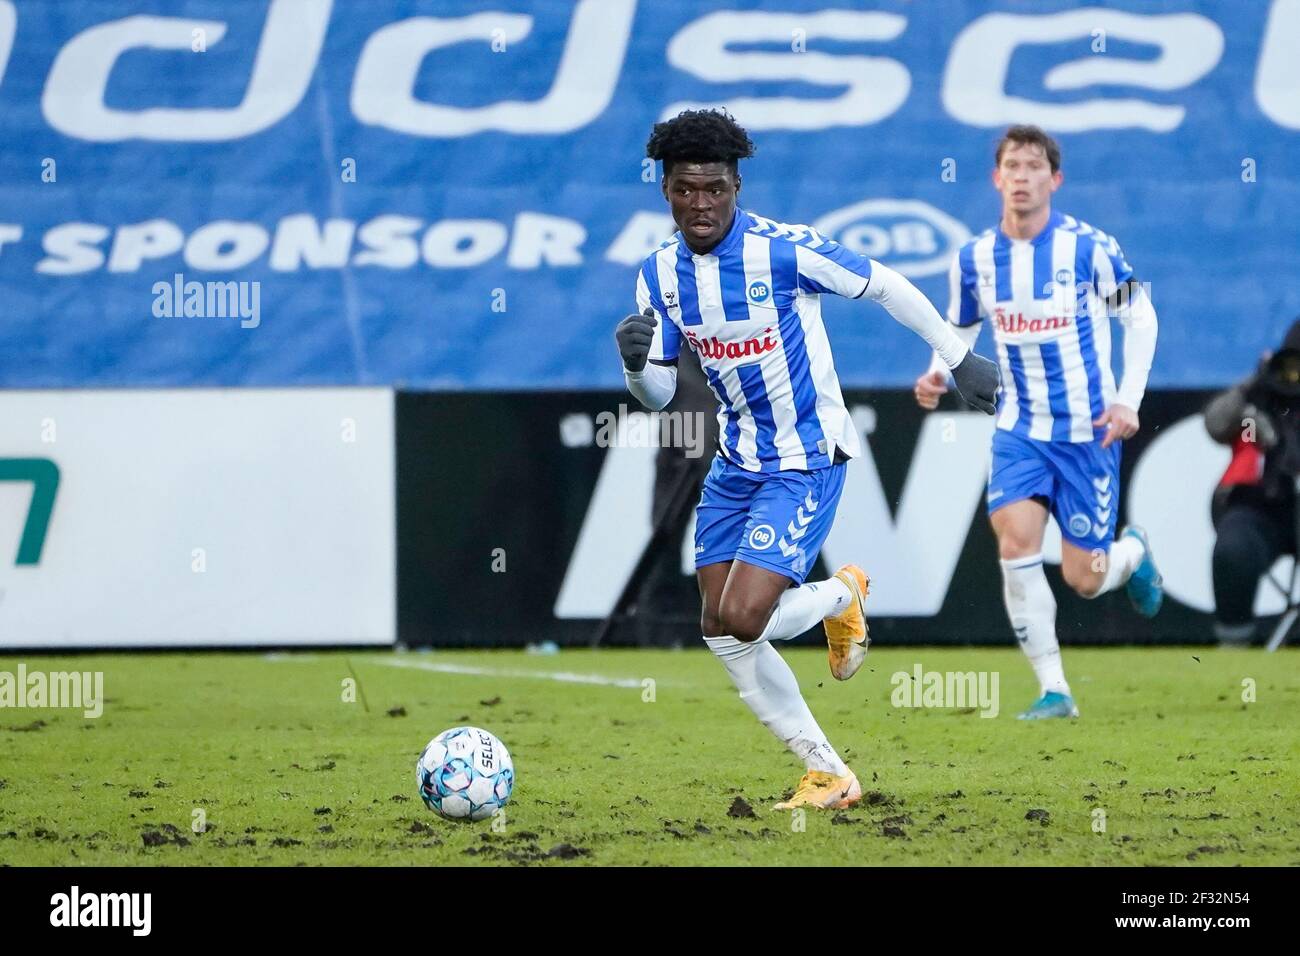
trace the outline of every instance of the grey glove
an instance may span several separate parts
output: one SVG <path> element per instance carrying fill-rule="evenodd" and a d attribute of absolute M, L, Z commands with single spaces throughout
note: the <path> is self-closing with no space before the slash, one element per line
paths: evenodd
<path fill-rule="evenodd" d="M 616 339 L 624 367 L 629 371 L 638 372 L 645 368 L 657 323 L 652 308 L 647 307 L 642 314 L 628 316 L 620 322 L 616 329 Z"/>
<path fill-rule="evenodd" d="M 1244 435 L 1251 422 L 1255 423 L 1253 439 L 1266 449 L 1277 443 L 1278 436 L 1272 421 L 1250 401 L 1250 396 L 1266 373 L 1271 353 L 1265 352 L 1255 371 L 1239 384 L 1215 396 L 1206 406 L 1203 413 L 1205 426 L 1210 437 L 1216 442 L 1232 446 L 1238 438 Z"/>
<path fill-rule="evenodd" d="M 1000 375 L 998 367 L 995 363 L 971 351 L 951 372 L 954 383 L 962 398 L 979 410 L 991 415 L 995 412 L 995 401 L 1000 382 Z"/>

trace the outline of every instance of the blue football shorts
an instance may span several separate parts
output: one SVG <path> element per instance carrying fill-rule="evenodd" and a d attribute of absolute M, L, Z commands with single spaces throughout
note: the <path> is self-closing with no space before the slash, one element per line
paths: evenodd
<path fill-rule="evenodd" d="M 805 579 L 831 529 L 847 471 L 847 462 L 807 471 L 750 472 L 717 455 L 706 478 L 696 513 L 695 567 L 737 559 L 788 576 L 798 585 Z"/>
<path fill-rule="evenodd" d="M 1084 550 L 1107 549 L 1114 538 L 1118 515 L 1121 441 L 1103 450 L 1100 439 L 1081 443 L 1038 441 L 1000 429 L 995 432 L 987 500 L 989 514 L 1011 503 L 1040 496 L 1046 498 L 1064 540 Z"/>

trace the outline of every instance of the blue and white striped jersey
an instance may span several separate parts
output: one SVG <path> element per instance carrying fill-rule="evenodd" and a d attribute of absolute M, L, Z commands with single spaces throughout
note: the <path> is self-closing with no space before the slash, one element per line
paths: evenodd
<path fill-rule="evenodd" d="M 838 447 L 848 458 L 861 454 L 859 441 L 844 404 L 820 310 L 820 293 L 857 298 L 867 290 L 872 262 L 805 226 L 781 224 L 737 208 L 730 230 L 708 255 L 695 255 L 678 232 L 644 261 L 637 282 L 637 311 L 652 307 L 658 321 L 650 353 L 651 361 L 675 361 L 683 338 L 696 353 L 718 402 L 721 454 L 748 471 L 808 470 L 830 465 Z"/>
<path fill-rule="evenodd" d="M 1011 240 L 997 227 L 968 240 L 960 249 L 950 271 L 951 295 L 947 320 L 964 328 L 991 316 L 1002 375 L 996 427 L 1040 441 L 1089 442 L 1102 433 L 1091 425 L 1116 398 L 1117 390 L 1111 366 L 1111 338 L 1107 300 L 1134 274 L 1115 239 L 1073 217 L 1053 211 L 1043 231 L 1032 240 Z"/>

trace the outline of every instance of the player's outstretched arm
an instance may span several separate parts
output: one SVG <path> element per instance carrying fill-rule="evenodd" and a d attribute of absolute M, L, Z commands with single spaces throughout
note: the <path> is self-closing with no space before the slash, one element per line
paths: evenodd
<path fill-rule="evenodd" d="M 628 315 L 617 326 L 615 336 L 624 368 L 624 376 L 629 392 L 648 408 L 657 411 L 668 405 L 675 393 L 677 368 L 672 365 L 661 365 L 648 361 L 658 321 L 649 306 L 641 314 Z"/>
<path fill-rule="evenodd" d="M 968 348 L 973 351 L 983 324 L 978 302 L 971 287 L 964 282 L 960 255 L 954 255 L 949 271 L 950 298 L 947 317 L 949 325 Z M 936 409 L 942 396 L 949 391 L 950 369 L 942 357 L 936 351 L 928 368 L 914 383 L 914 396 L 919 406 L 927 411 Z"/>
<path fill-rule="evenodd" d="M 974 353 L 969 347 L 940 316 L 926 297 L 899 273 L 873 260 L 871 264 L 871 275 L 865 295 L 879 302 L 895 319 L 913 330 L 928 342 L 950 371 L 957 390 L 968 403 L 987 414 L 993 414 L 1000 380 L 996 364 Z"/>

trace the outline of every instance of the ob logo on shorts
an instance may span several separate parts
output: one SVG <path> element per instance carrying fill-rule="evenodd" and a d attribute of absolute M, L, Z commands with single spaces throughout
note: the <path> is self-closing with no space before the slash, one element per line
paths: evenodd
<path fill-rule="evenodd" d="M 1087 515 L 1080 513 L 1076 513 L 1069 518 L 1068 524 L 1071 534 L 1077 537 L 1085 537 L 1092 531 L 1092 524 Z"/>
<path fill-rule="evenodd" d="M 751 530 L 748 539 L 749 546 L 755 550 L 763 550 L 771 546 L 775 539 L 775 532 L 771 525 L 767 524 L 763 524 L 755 527 Z"/>

